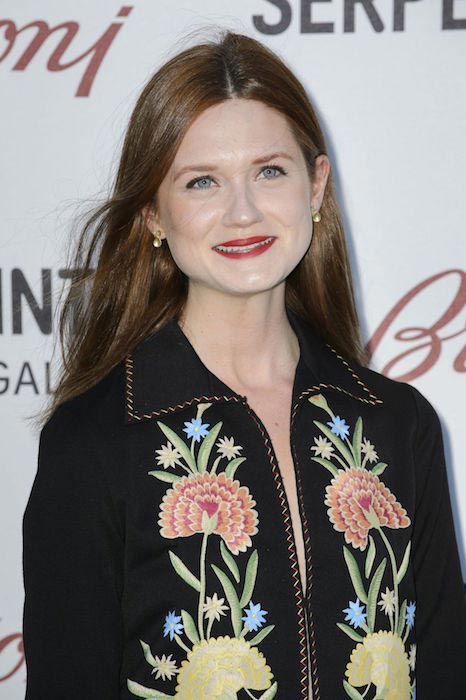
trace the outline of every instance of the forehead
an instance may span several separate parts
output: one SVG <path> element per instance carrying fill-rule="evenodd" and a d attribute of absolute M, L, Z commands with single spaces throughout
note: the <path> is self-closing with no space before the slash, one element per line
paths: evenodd
<path fill-rule="evenodd" d="M 285 149 L 295 153 L 299 147 L 285 117 L 279 112 L 259 101 L 240 98 L 233 98 L 208 108 L 195 119 L 184 136 L 172 165 L 176 168 L 201 156 L 203 161 L 210 161 L 214 159 L 225 162 L 232 158 L 236 159 L 240 157 L 251 158 L 257 157 L 268 151 Z"/>

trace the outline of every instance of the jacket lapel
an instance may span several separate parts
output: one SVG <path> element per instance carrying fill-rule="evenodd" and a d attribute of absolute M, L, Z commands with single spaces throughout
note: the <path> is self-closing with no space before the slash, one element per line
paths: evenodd
<path fill-rule="evenodd" d="M 131 353 L 125 359 L 126 407 L 125 422 L 132 423 L 150 419 L 155 416 L 174 412 L 194 403 L 210 400 L 241 401 L 245 398 L 235 392 L 225 384 L 204 365 L 178 324 L 176 319 L 172 319 L 162 328 L 149 336 Z M 300 347 L 300 359 L 297 367 L 293 389 L 293 406 L 306 394 L 322 389 L 334 389 L 365 403 L 376 405 L 383 403 L 358 374 L 358 367 L 353 366 L 314 333 L 309 325 L 292 311 L 287 310 L 289 320 L 297 336 Z"/>
<path fill-rule="evenodd" d="M 166 413 L 170 413 L 180 409 L 187 405 L 225 394 L 225 398 L 240 397 L 233 392 L 205 367 L 179 326 L 176 319 L 172 319 L 166 325 L 143 341 L 125 360 L 126 372 L 126 422 L 130 423 L 147 419 Z"/>
<path fill-rule="evenodd" d="M 312 330 L 308 323 L 292 312 L 288 311 L 288 317 L 299 341 L 301 354 L 297 369 L 293 397 L 294 406 L 304 393 L 312 393 L 316 390 L 334 389 L 359 401 L 373 405 L 382 404 L 382 400 L 378 398 L 368 383 L 359 376 L 361 369 L 367 374 L 367 370 L 346 360 Z"/>

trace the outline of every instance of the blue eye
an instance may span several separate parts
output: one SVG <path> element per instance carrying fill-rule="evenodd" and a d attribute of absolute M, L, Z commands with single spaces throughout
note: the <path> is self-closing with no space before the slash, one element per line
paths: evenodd
<path fill-rule="evenodd" d="M 200 177 L 196 177 L 188 182 L 186 185 L 186 189 L 193 190 L 211 190 L 210 186 L 214 179 L 209 175 L 201 175 Z M 266 180 L 273 180 L 280 175 L 285 175 L 287 174 L 286 170 L 279 165 L 270 165 L 265 165 L 261 168 L 260 172 L 264 174 Z"/>
<path fill-rule="evenodd" d="M 266 165 L 260 170 L 263 172 L 267 170 L 274 170 L 279 172 L 283 175 L 287 174 L 285 170 L 281 166 L 268 164 L 270 165 Z M 265 179 L 273 179 L 277 176 L 272 176 L 274 177 L 268 177 Z"/>
<path fill-rule="evenodd" d="M 187 183 L 186 188 L 193 189 L 210 189 L 207 187 L 195 187 L 193 186 L 199 183 L 202 183 L 202 181 L 212 180 L 213 179 L 209 177 L 211 176 L 202 176 L 197 178 L 196 178 Z"/>

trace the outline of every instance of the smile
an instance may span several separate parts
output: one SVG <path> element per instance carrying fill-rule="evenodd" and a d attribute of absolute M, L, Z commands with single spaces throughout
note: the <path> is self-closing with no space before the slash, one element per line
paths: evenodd
<path fill-rule="evenodd" d="M 228 257 L 236 258 L 261 254 L 270 247 L 276 239 L 273 235 L 269 237 L 257 237 L 234 241 L 229 241 L 224 244 L 218 245 L 213 248 L 218 253 Z"/>

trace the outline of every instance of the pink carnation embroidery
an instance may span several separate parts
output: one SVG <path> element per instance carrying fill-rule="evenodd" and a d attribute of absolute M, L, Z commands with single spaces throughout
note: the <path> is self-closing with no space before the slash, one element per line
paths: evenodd
<path fill-rule="evenodd" d="M 207 473 L 201 474 L 193 474 L 182 478 L 167 491 L 162 501 L 159 522 L 161 535 L 166 538 L 187 537 L 203 531 L 202 518 L 204 511 L 210 518 L 218 516 L 213 532 L 221 536 L 227 546 L 234 555 L 252 545 L 251 536 L 257 533 L 258 514 L 253 508 L 255 503 L 246 487 L 226 476 L 223 472 L 218 475 Z"/>
<path fill-rule="evenodd" d="M 386 486 L 369 470 L 357 468 L 351 468 L 347 470 L 340 470 L 338 475 L 331 480 L 331 484 L 327 486 L 325 504 L 329 507 L 328 512 L 329 518 L 337 531 L 344 532 L 346 542 L 352 544 L 354 548 L 366 549 L 369 529 L 376 526 L 387 527 L 394 529 L 409 527 L 410 521 L 405 510 Z"/>

